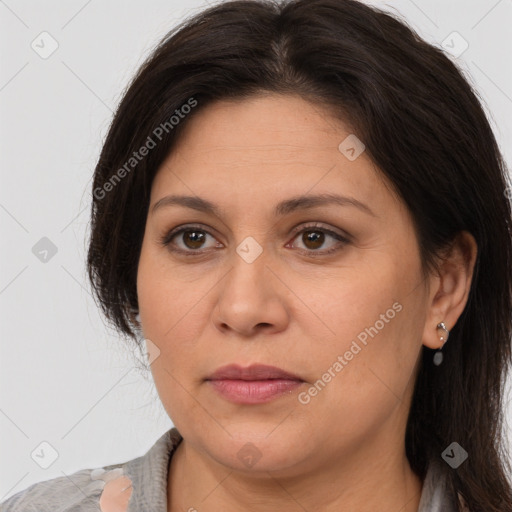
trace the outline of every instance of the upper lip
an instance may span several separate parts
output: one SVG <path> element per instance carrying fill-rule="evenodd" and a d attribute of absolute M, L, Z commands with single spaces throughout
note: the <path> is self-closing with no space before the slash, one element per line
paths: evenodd
<path fill-rule="evenodd" d="M 219 368 L 205 380 L 249 380 L 284 379 L 302 381 L 303 379 L 295 375 L 277 367 L 267 365 L 255 364 L 245 367 L 234 364 L 230 364 Z"/>

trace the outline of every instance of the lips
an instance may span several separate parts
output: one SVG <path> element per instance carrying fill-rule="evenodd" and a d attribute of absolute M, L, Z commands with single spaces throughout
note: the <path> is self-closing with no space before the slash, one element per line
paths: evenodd
<path fill-rule="evenodd" d="M 227 365 L 216 370 L 211 376 L 206 379 L 206 383 L 220 396 L 224 399 L 236 404 L 264 404 L 284 395 L 288 395 L 303 384 L 304 380 L 294 374 L 273 366 L 261 365 L 254 365 L 247 367 L 242 367 L 238 365 Z"/>
<path fill-rule="evenodd" d="M 240 367 L 242 366 L 232 364 L 219 368 L 209 377 L 205 380 L 232 380 L 259 381 L 273 379 L 277 379 L 299 381 L 304 381 L 298 376 L 290 373 L 277 367 L 265 365 L 252 365 L 248 367 Z"/>

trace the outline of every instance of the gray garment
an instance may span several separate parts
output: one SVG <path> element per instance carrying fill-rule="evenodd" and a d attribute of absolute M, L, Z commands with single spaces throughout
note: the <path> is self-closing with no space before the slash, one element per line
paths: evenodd
<path fill-rule="evenodd" d="M 167 480 L 170 457 L 182 439 L 176 428 L 172 428 L 159 438 L 146 454 L 126 462 L 95 469 L 84 469 L 67 476 L 36 483 L 10 497 L 0 505 L 0 512 L 101 512 L 99 500 L 106 482 L 123 475 L 131 479 L 132 485 L 132 494 L 129 501 L 127 512 L 167 512 Z M 430 465 L 424 483 L 418 512 L 455 512 L 445 488 L 437 462 Z"/>

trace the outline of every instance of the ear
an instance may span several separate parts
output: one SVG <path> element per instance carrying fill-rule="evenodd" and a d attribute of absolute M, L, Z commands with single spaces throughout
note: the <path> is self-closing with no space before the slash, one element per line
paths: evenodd
<path fill-rule="evenodd" d="M 453 242 L 443 256 L 440 265 L 439 272 L 436 276 L 432 276 L 430 280 L 429 308 L 427 313 L 423 336 L 423 345 L 436 350 L 444 344 L 440 339 L 442 332 L 437 330 L 438 323 L 444 322 L 449 332 L 453 328 L 464 309 L 468 299 L 478 248 L 474 238 L 467 230 L 458 233 Z"/>

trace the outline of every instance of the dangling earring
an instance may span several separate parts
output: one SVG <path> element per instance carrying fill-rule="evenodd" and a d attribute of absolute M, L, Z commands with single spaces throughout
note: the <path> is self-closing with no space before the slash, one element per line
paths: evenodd
<path fill-rule="evenodd" d="M 440 336 L 440 340 L 442 343 L 441 347 L 438 349 L 434 355 L 433 361 L 436 366 L 438 366 L 442 363 L 443 359 L 442 349 L 447 341 L 449 336 L 449 332 L 444 323 L 440 322 L 437 326 L 437 329 L 442 329 L 444 332 L 444 336 Z"/>

